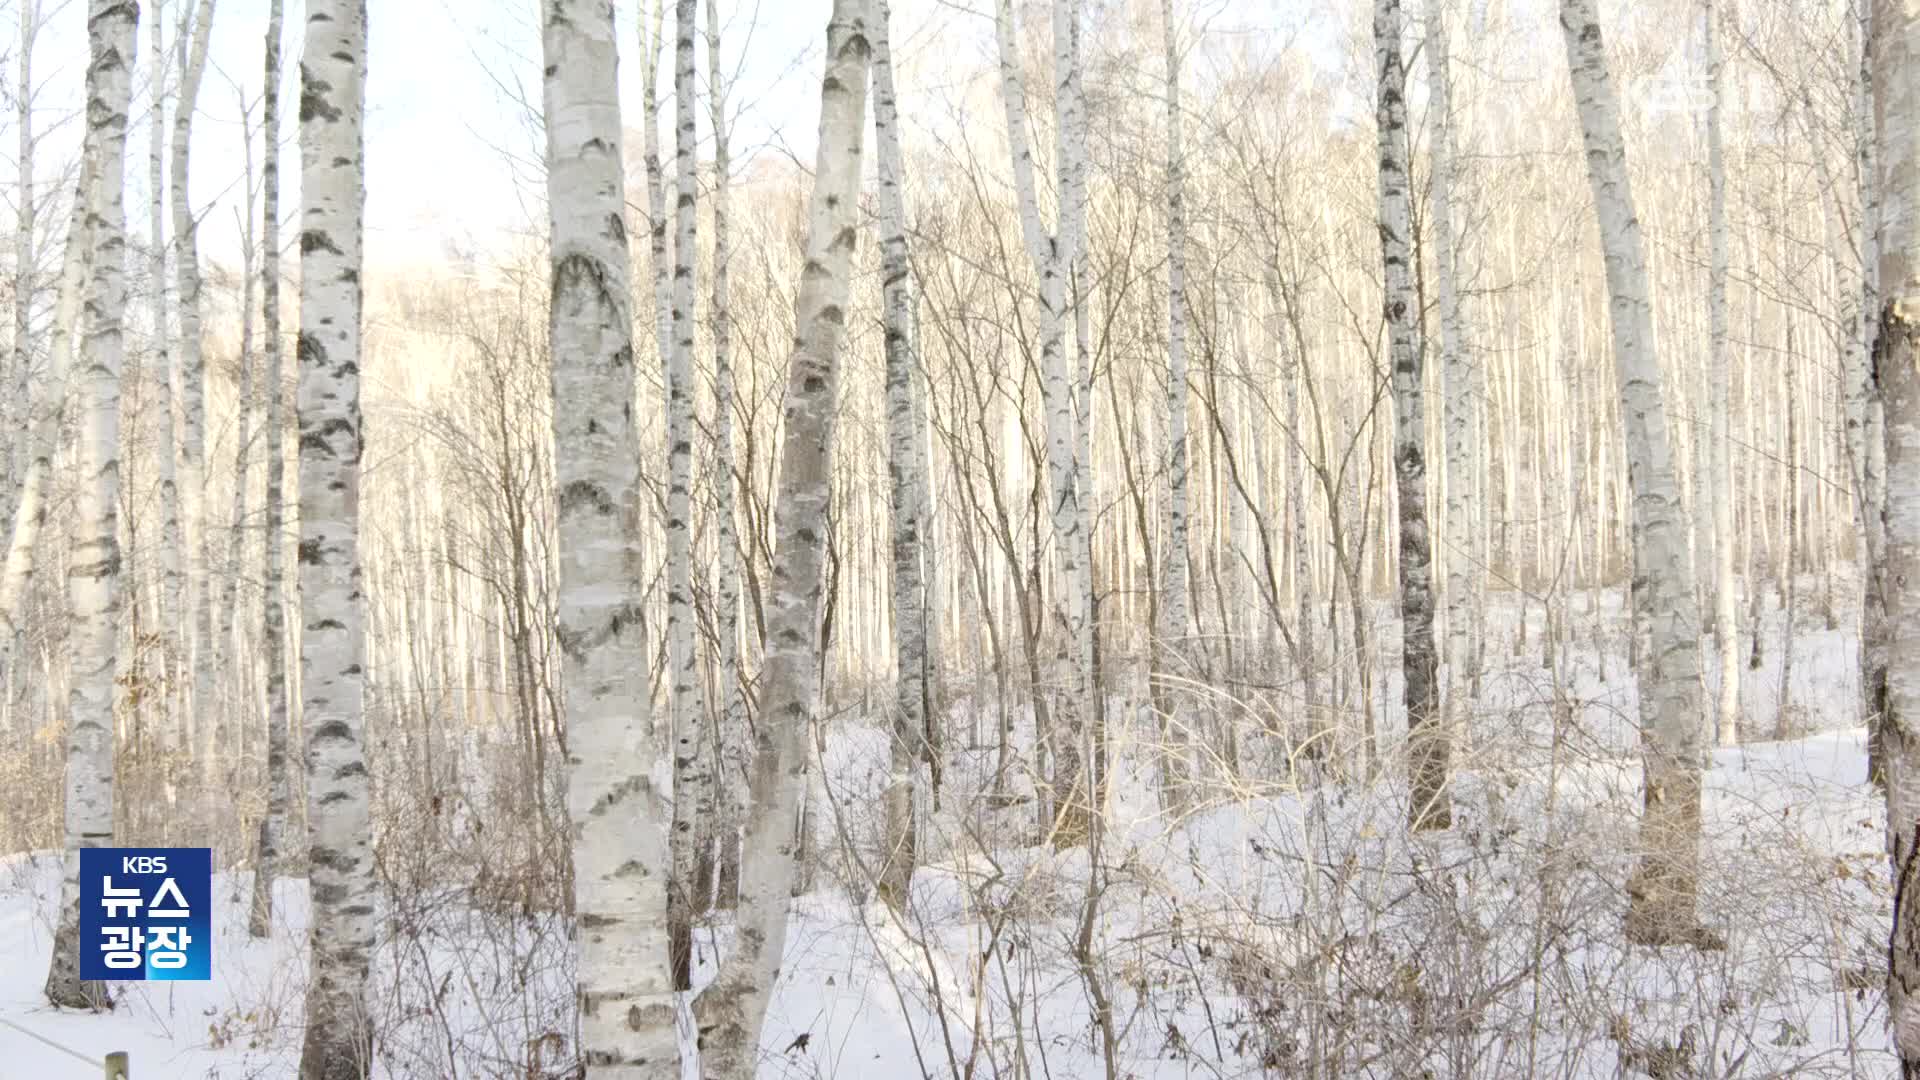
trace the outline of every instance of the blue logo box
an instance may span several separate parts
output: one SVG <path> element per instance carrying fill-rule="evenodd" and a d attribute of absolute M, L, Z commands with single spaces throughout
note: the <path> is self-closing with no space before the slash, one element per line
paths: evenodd
<path fill-rule="evenodd" d="M 211 976 L 211 851 L 207 848 L 83 848 L 80 852 L 80 974 L 84 980 L 208 980 Z"/>

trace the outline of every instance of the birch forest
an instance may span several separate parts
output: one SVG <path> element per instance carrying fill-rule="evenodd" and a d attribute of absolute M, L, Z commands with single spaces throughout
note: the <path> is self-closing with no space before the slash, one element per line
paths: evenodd
<path fill-rule="evenodd" d="M 0 1 L 0 300 L 0 1076 L 508 1080 L 1107 1080 L 1920 1077 L 1920 0 L 34 0 Z M 152 985 L 84 976 L 83 848 L 211 849 L 211 978 Z"/>

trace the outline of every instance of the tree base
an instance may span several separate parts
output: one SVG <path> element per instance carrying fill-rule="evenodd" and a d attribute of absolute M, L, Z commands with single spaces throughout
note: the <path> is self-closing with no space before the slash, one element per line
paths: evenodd
<path fill-rule="evenodd" d="M 1051 832 L 1051 843 L 1056 852 L 1087 845 L 1091 840 L 1092 824 L 1089 808 L 1075 800 L 1070 799 L 1059 807 Z"/>
<path fill-rule="evenodd" d="M 351 1030 L 343 1030 L 308 1021 L 299 1068 L 299 1080 L 362 1080 L 373 1072 L 373 1049 L 371 1032 L 366 1031 L 363 1020 L 350 1024 Z"/>
<path fill-rule="evenodd" d="M 1727 946 L 1724 936 L 1693 920 L 1678 920 L 1659 918 L 1630 910 L 1624 922 L 1624 937 L 1631 944 L 1652 947 L 1685 947 L 1704 952 L 1724 952 Z"/>
<path fill-rule="evenodd" d="M 57 1007 L 91 1012 L 112 1011 L 115 1005 L 105 983 L 63 979 L 57 980 L 50 978 L 45 987 L 45 993 L 50 1003 Z"/>

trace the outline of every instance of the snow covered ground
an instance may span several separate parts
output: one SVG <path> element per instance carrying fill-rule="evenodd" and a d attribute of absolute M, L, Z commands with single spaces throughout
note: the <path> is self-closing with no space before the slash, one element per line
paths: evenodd
<path fill-rule="evenodd" d="M 829 733 L 828 812 L 818 826 L 821 869 L 795 908 L 793 933 L 762 1049 L 764 1077 L 1614 1077 L 1886 1076 L 1890 1069 L 1880 987 L 1890 897 L 1881 808 L 1865 777 L 1864 731 L 1854 727 L 1851 639 L 1813 620 L 1797 635 L 1795 739 L 1714 752 L 1706 785 L 1701 915 L 1727 942 L 1725 952 L 1624 947 L 1619 932 L 1639 798 L 1631 691 L 1616 621 L 1604 671 L 1591 647 L 1573 647 L 1556 680 L 1541 667 L 1537 648 L 1496 654 L 1457 788 L 1457 826 L 1442 836 L 1408 837 L 1402 790 L 1387 777 L 1372 783 L 1298 785 L 1213 774 L 1219 797 L 1177 821 L 1160 811 L 1140 723 L 1117 725 L 1110 827 L 1095 854 L 1023 845 L 1032 810 L 983 798 L 991 753 L 956 751 L 905 922 L 865 900 L 859 858 L 869 847 L 885 737 L 875 728 L 848 724 Z M 213 982 L 130 984 L 111 1015 L 55 1013 L 41 999 L 58 889 L 56 858 L 0 860 L 0 1020 L 91 1056 L 127 1049 L 137 1078 L 292 1076 L 301 1014 L 305 882 L 283 881 L 273 939 L 247 939 L 244 877 L 217 877 Z M 388 899 L 371 995 L 381 1077 L 559 1077 L 572 1070 L 569 947 L 559 919 L 477 910 L 458 888 Z M 0 1023 L 0 1080 L 97 1078 L 93 1067 Z M 1756 733 L 1773 730 L 1779 649 L 1747 677 L 1746 707 Z M 701 940 L 698 980 L 711 974 L 716 941 Z"/>

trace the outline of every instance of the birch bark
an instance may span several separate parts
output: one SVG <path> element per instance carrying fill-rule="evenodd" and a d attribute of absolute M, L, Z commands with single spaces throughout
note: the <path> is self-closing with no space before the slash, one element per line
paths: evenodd
<path fill-rule="evenodd" d="M 809 728 L 817 710 L 825 517 L 830 503 L 836 396 L 857 225 L 865 105 L 871 50 L 867 0 L 835 0 L 828 28 L 814 188 L 810 199 L 806 257 L 795 300 L 796 335 L 785 399 L 781 470 L 773 526 L 776 542 L 767 616 L 767 643 L 752 781 L 753 814 L 747 825 L 738 928 L 733 952 L 694 1005 L 703 1074 L 711 1080 L 750 1080 L 755 1071 L 766 1010 L 782 964 L 787 931 L 787 908 L 797 868 L 798 815 L 806 774 Z"/>
<path fill-rule="evenodd" d="M 30 462 L 31 403 L 28 390 L 33 348 L 32 314 L 36 285 L 36 206 L 33 52 L 39 25 L 39 0 L 21 0 L 19 7 L 19 63 L 16 93 L 17 178 L 12 361 L 13 399 L 4 413 L 14 434 L 7 436 L 6 478 L 0 482 L 0 520 L 11 522 L 19 503 L 21 479 Z M 8 647 L 0 643 L 0 654 Z"/>
<path fill-rule="evenodd" d="M 1069 489 L 1072 493 L 1072 527 L 1063 537 L 1063 576 L 1072 604 L 1068 639 L 1076 655 L 1071 680 L 1078 688 L 1079 708 L 1068 712 L 1068 736 L 1057 759 L 1055 787 L 1068 794 L 1059 807 L 1053 838 L 1057 849 L 1091 842 L 1097 812 L 1104 807 L 1106 754 L 1105 713 L 1096 647 L 1096 603 L 1093 586 L 1093 511 L 1091 313 L 1085 295 L 1092 285 L 1087 270 L 1087 157 L 1084 100 L 1081 87 L 1079 41 L 1081 0 L 1054 0 L 1052 11 L 1056 121 L 1055 130 L 1060 199 L 1058 241 L 1064 269 L 1063 290 L 1073 318 L 1074 363 L 1066 378 L 1065 415 L 1071 429 Z M 1057 417 L 1049 422 L 1049 441 L 1059 424 Z"/>
<path fill-rule="evenodd" d="M 254 376 L 255 283 L 254 168 L 250 109 L 242 109 L 244 158 L 241 245 L 240 335 L 236 395 L 236 433 L 232 463 L 232 482 L 218 604 L 204 605 L 218 611 L 219 633 L 202 641 L 205 652 L 195 672 L 212 668 L 229 672 L 228 689 L 216 706 L 212 689 L 217 674 L 208 673 L 205 689 L 196 698 L 205 709 L 217 710 L 218 733 L 214 741 L 226 767 L 217 777 L 221 786 L 213 790 L 233 790 L 237 761 L 244 738 L 233 740 L 234 718 L 240 702 L 251 696 L 250 664 L 233 648 L 235 619 L 242 602 L 238 589 L 245 570 L 247 505 L 249 496 L 254 415 L 256 411 Z M 208 548 L 212 543 L 209 524 Z"/>
<path fill-rule="evenodd" d="M 1699 675 L 1699 624 L 1653 334 L 1643 242 L 1635 214 L 1615 96 L 1594 0 L 1561 0 L 1561 20 L 1602 243 L 1610 303 L 1614 358 L 1633 500 L 1633 602 L 1636 627 L 1650 643 L 1639 664 L 1639 706 L 1644 767 L 1644 804 L 1637 865 L 1628 882 L 1627 938 L 1641 944 L 1711 944 L 1696 915 L 1701 802 L 1701 747 L 1704 710 Z"/>
<path fill-rule="evenodd" d="M 81 400 L 77 454 L 78 483 L 73 506 L 74 533 L 68 557 L 69 649 L 71 660 L 65 776 L 65 864 L 59 911 L 45 991 L 53 1005 L 92 1009 L 109 1004 L 104 985 L 79 979 L 79 849 L 113 844 L 115 675 L 121 592 L 121 553 L 118 539 L 120 374 L 124 357 L 123 322 L 127 299 L 124 197 L 125 151 L 138 6 L 134 0 L 90 0 L 88 11 L 89 52 L 84 170 L 90 175 L 86 237 L 92 249 L 91 288 L 85 300 L 86 336 L 77 385 Z"/>
<path fill-rule="evenodd" d="M 1480 374 L 1467 342 L 1465 320 L 1458 289 L 1456 224 L 1452 197 L 1457 167 L 1452 102 L 1451 50 L 1445 3 L 1428 0 L 1425 17 L 1431 94 L 1429 108 L 1434 124 L 1431 154 L 1431 232 L 1434 239 L 1439 327 L 1439 357 L 1444 385 L 1445 531 L 1447 542 L 1445 599 L 1446 659 L 1445 713 L 1440 735 L 1450 756 L 1452 740 L 1466 737 L 1473 715 L 1471 629 L 1475 575 L 1473 541 L 1478 515 L 1474 502 L 1473 412 Z"/>
<path fill-rule="evenodd" d="M 562 653 L 574 867 L 578 996 L 583 1057 L 590 1077 L 600 1080 L 679 1077 L 674 995 L 668 956 L 669 795 L 665 739 L 650 722 L 641 623 L 641 584 L 632 569 L 639 556 L 631 509 L 638 504 L 639 437 L 631 407 L 635 377 L 613 5 L 606 0 L 547 0 L 542 14 L 552 273 L 550 321 L 559 575 L 558 640 Z"/>
<path fill-rule="evenodd" d="M 872 32 L 874 112 L 878 182 L 891 515 L 893 646 L 898 673 L 890 742 L 889 781 L 885 796 L 885 846 L 876 889 L 882 899 L 904 914 L 916 858 L 916 766 L 925 753 L 928 712 L 928 664 L 923 559 L 922 489 L 926 481 L 915 421 L 916 394 L 911 282 L 904 196 L 904 174 L 889 37 L 890 10 L 887 0 L 878 0 Z"/>
<path fill-rule="evenodd" d="M 1191 804 L 1191 777 L 1186 745 L 1192 722 L 1188 695 L 1174 691 L 1173 656 L 1185 647 L 1191 632 L 1190 587 L 1188 415 L 1189 393 L 1186 347 L 1190 313 L 1186 296 L 1186 242 L 1184 156 L 1181 121 L 1179 45 L 1172 0 L 1162 0 L 1163 44 L 1167 79 L 1165 193 L 1168 236 L 1168 371 L 1166 384 L 1168 501 L 1165 564 L 1161 575 L 1162 595 L 1158 608 L 1163 625 L 1153 628 L 1157 669 L 1153 675 L 1157 711 L 1163 722 L 1163 802 L 1170 814 L 1182 815 Z"/>
<path fill-rule="evenodd" d="M 147 274 L 152 327 L 150 349 L 139 371 L 144 380 L 140 402 L 144 425 L 151 425 L 158 442 L 146 457 L 155 464 L 160 516 L 158 541 L 145 553 L 136 545 L 128 553 L 138 578 L 145 559 L 159 578 L 154 621 L 159 640 L 160 680 L 171 688 L 184 663 L 180 615 L 184 593 L 181 558 L 181 498 L 177 468 L 181 417 L 175 414 L 180 402 L 174 384 L 167 278 L 167 248 L 164 181 L 165 117 L 168 66 L 163 42 L 166 0 L 153 0 L 149 29 L 150 103 L 148 141 L 149 237 Z M 198 717 L 190 711 L 178 714 L 189 733 L 198 734 Z M 143 456 L 135 455 L 128 463 L 128 471 L 137 473 Z M 136 474 L 130 486 L 144 489 Z M 134 437 L 136 443 L 145 434 L 137 426 Z M 132 602 L 138 607 L 140 592 L 135 591 Z"/>
<path fill-rule="evenodd" d="M 1710 278 L 1709 282 L 1710 372 L 1711 509 L 1715 547 L 1713 554 L 1716 645 L 1720 676 L 1716 713 L 1717 740 L 1721 746 L 1736 746 L 1739 740 L 1740 669 L 1737 618 L 1737 586 L 1734 575 L 1735 539 L 1733 525 L 1729 400 L 1728 313 L 1729 244 L 1725 155 L 1723 144 L 1723 59 L 1718 35 L 1718 0 L 1707 0 L 1706 35 L 1711 95 L 1707 123 L 1709 185 Z"/>
<path fill-rule="evenodd" d="M 1848 443 L 1854 462 L 1860 523 L 1858 542 L 1864 564 L 1860 661 L 1863 716 L 1869 732 L 1869 776 L 1883 787 L 1885 779 L 1882 732 L 1886 712 L 1888 635 L 1885 566 L 1886 441 L 1882 390 L 1874 373 L 1874 348 L 1880 314 L 1879 283 L 1879 197 L 1878 156 L 1874 109 L 1872 37 L 1874 0 L 1857 0 L 1855 25 L 1856 65 L 1853 91 L 1856 183 L 1861 212 L 1859 247 L 1860 271 L 1860 310 L 1850 359 L 1847 413 Z"/>
<path fill-rule="evenodd" d="M 249 918 L 249 933 L 256 938 L 269 936 L 273 909 L 273 882 L 285 849 L 291 794 L 288 767 L 288 693 L 285 651 L 284 570 L 284 377 L 279 305 L 280 290 L 279 235 L 279 98 L 284 0 L 270 0 L 264 60 L 261 283 L 264 354 L 263 379 L 266 400 L 262 424 L 265 438 L 263 656 L 265 666 L 267 810 L 258 826 L 255 872 Z"/>
<path fill-rule="evenodd" d="M 1286 374 L 1286 408 L 1291 451 L 1287 482 L 1288 500 L 1292 509 L 1292 569 L 1296 630 L 1299 647 L 1303 701 L 1309 717 L 1307 759 L 1325 760 L 1335 758 L 1335 733 L 1328 711 L 1320 704 L 1316 617 L 1313 608 L 1306 475 L 1310 466 L 1301 406 L 1301 389 L 1306 376 L 1300 348 L 1302 343 L 1296 338 Z"/>
<path fill-rule="evenodd" d="M 675 117 L 676 188 L 674 265 L 672 270 L 670 348 L 666 358 L 668 487 L 665 524 L 668 549 L 668 624 L 670 711 L 675 743 L 672 833 L 673 886 L 670 893 L 671 955 L 676 990 L 690 989 L 691 939 L 700 837 L 707 835 L 713 812 L 713 764 L 707 738 L 708 722 L 700 709 L 698 672 L 693 642 L 691 489 L 696 248 L 696 136 L 694 39 L 698 0 L 676 0 Z"/>
<path fill-rule="evenodd" d="M 205 507 L 205 375 L 202 345 L 201 280 L 198 264 L 197 223 L 189 198 L 189 162 L 192 122 L 207 58 L 215 0 L 182 0 L 181 24 L 176 39 L 176 66 L 181 75 L 173 112 L 169 164 L 169 190 L 175 271 L 175 301 L 179 314 L 179 338 L 174 357 L 183 424 L 179 474 L 180 504 L 184 513 L 183 538 L 187 560 L 184 599 L 192 635 L 182 654 L 194 664 L 191 702 L 199 744 L 194 750 L 208 791 L 226 790 L 214 766 L 216 751 L 224 753 L 231 740 L 218 734 L 217 723 L 225 720 L 225 711 L 213 709 L 215 675 L 225 658 L 213 641 L 208 574 L 208 534 Z"/>
<path fill-rule="evenodd" d="M 19 612 L 34 570 L 40 533 L 46 521 L 48 488 L 66 401 L 73 388 L 70 371 L 79 340 L 84 336 L 83 303 L 93 260 L 90 212 L 94 196 L 90 178 L 94 167 L 83 155 L 81 183 L 77 184 L 68 226 L 52 326 L 49 335 L 49 357 L 44 396 L 29 413 L 28 460 L 11 524 L 4 566 L 0 568 L 0 675 L 11 671 L 12 648 L 20 631 Z"/>
<path fill-rule="evenodd" d="M 659 144 L 657 90 L 659 64 L 664 48 L 665 0 L 646 0 L 641 21 L 643 67 L 643 151 L 649 213 L 650 264 L 656 360 L 665 367 L 671 352 L 671 294 L 664 175 Z M 649 12 L 652 17 L 650 26 L 645 17 Z"/>
<path fill-rule="evenodd" d="M 1050 236 L 1041 223 L 1024 94 L 1019 74 L 1012 0 L 1000 0 L 995 12 L 1001 87 L 1024 244 L 1038 276 L 1041 313 L 1041 369 L 1050 519 L 1061 586 L 1055 593 L 1055 618 L 1060 634 L 1054 674 L 1062 699 L 1052 715 L 1066 733 L 1054 743 L 1053 797 L 1057 805 L 1054 842 L 1063 847 L 1083 842 L 1090 827 L 1091 794 L 1082 775 L 1085 712 L 1093 706 L 1091 674 L 1089 549 L 1079 502 L 1074 380 L 1066 355 L 1067 283 L 1077 259 L 1076 207 L 1083 192 L 1073 181 L 1079 167 L 1074 159 L 1078 113 L 1075 38 L 1076 4 L 1071 0 L 1056 0 L 1053 9 L 1055 101 L 1061 201 L 1057 230 Z"/>
<path fill-rule="evenodd" d="M 366 70 L 367 0 L 309 0 L 301 65 L 300 130 L 302 182 L 300 321 L 296 418 L 299 431 L 302 716 L 306 730 L 311 956 L 301 1080 L 350 1080 L 371 1068 L 371 1030 L 366 1012 L 366 981 L 374 935 L 374 900 L 368 773 L 365 751 L 363 601 L 359 532 L 359 469 L 363 445 L 360 394 L 364 178 L 362 124 Z"/>
<path fill-rule="evenodd" d="M 1884 407 L 1887 479 L 1884 578 L 1889 635 L 1886 706 L 1882 735 L 1887 784 L 1889 845 L 1896 885 L 1888 992 L 1889 1015 L 1903 1076 L 1920 1075 L 1920 739 L 1920 504 L 1920 300 L 1920 77 L 1920 0 L 1876 0 L 1871 35 L 1872 79 L 1879 158 L 1879 221 L 1878 282 L 1882 296 L 1874 363 Z"/>
<path fill-rule="evenodd" d="M 1375 58 L 1378 75 L 1377 125 L 1384 305 L 1395 406 L 1395 469 L 1398 486 L 1398 587 L 1402 618 L 1403 678 L 1409 745 L 1410 824 L 1416 829 L 1443 829 L 1451 825 L 1451 801 L 1448 785 L 1450 746 L 1438 705 L 1430 539 L 1426 507 L 1426 438 L 1423 347 L 1419 339 L 1419 309 L 1413 281 L 1404 62 L 1401 44 L 1403 17 L 1400 0 L 1376 0 L 1374 11 Z"/>
<path fill-rule="evenodd" d="M 739 888 L 740 831 L 747 809 L 749 736 L 746 701 L 742 686 L 739 617 L 741 595 L 739 539 L 735 521 L 735 463 L 733 428 L 735 401 L 730 303 L 730 263 L 731 259 L 729 122 L 717 3 L 707 4 L 710 88 L 709 101 L 714 143 L 714 185 L 712 194 L 713 250 L 710 303 L 715 372 L 714 464 L 711 482 L 714 486 L 718 572 L 720 665 L 715 756 L 719 847 L 715 904 L 731 908 Z"/>
<path fill-rule="evenodd" d="M 1795 629 L 1798 613 L 1798 579 L 1799 575 L 1798 536 L 1802 518 L 1799 413 L 1798 403 L 1792 399 L 1795 395 L 1793 337 L 1789 320 L 1783 343 L 1783 357 L 1788 369 L 1786 379 L 1789 385 L 1786 413 L 1787 433 L 1786 470 L 1788 475 L 1784 537 L 1785 584 L 1782 602 L 1783 639 L 1780 647 L 1781 663 L 1777 699 L 1774 737 L 1778 742 L 1788 739 L 1792 709 L 1792 684 Z"/>

